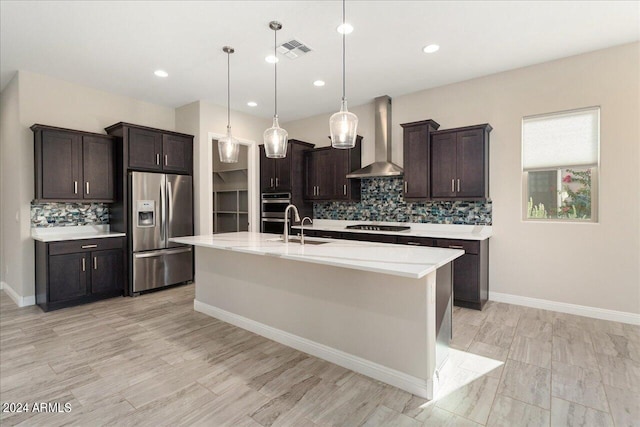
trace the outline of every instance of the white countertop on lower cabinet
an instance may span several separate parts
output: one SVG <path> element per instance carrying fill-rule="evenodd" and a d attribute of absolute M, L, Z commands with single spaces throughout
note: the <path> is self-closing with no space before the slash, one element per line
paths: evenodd
<path fill-rule="evenodd" d="M 338 232 L 363 233 L 404 236 L 426 237 L 448 239 L 471 240 L 484 240 L 492 237 L 492 227 L 485 225 L 432 224 L 420 223 L 375 222 L 373 221 L 353 221 L 329 220 L 315 219 L 312 225 L 305 225 L 304 229 L 311 230 L 331 231 Z M 379 225 L 406 226 L 411 226 L 410 230 L 402 231 L 381 231 L 350 229 L 346 229 L 347 226 L 356 224 Z M 298 224 L 291 227 L 297 230 L 301 228 Z"/>
<path fill-rule="evenodd" d="M 332 239 L 308 238 L 304 240 L 315 242 L 328 242 L 324 244 L 309 244 L 301 245 L 296 242 L 283 243 L 279 235 L 249 232 L 238 232 L 210 235 L 204 235 L 174 238 L 168 239 L 173 242 L 196 246 L 246 253 L 280 257 L 286 259 L 380 273 L 412 278 L 421 278 L 464 254 L 463 250 L 440 248 L 410 246 Z"/>
<path fill-rule="evenodd" d="M 94 225 L 92 226 L 51 227 L 33 228 L 31 230 L 31 237 L 35 240 L 43 242 L 50 242 L 102 238 L 125 237 L 127 233 L 115 232 L 111 232 L 109 226 L 110 225 Z"/>

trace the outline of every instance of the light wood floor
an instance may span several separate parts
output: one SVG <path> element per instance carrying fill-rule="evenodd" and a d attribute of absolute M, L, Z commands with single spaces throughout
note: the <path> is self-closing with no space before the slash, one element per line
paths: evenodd
<path fill-rule="evenodd" d="M 304 426 L 466 426 L 489 425 L 512 426 L 640 426 L 640 327 L 490 302 L 483 312 L 461 309 L 454 311 L 454 351 L 440 376 L 447 387 L 442 396 L 430 402 L 193 311 L 194 286 L 190 285 L 132 298 L 119 298 L 44 314 L 38 307 L 19 308 L 0 291 L 0 398 L 3 402 L 56 402 L 71 404 L 70 413 L 1 413 L 2 425 L 96 425 Z"/>

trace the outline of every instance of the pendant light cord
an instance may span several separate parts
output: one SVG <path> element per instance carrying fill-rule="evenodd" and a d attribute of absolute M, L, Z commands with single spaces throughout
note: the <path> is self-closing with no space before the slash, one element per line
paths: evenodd
<path fill-rule="evenodd" d="M 277 30 L 274 30 L 274 84 L 275 89 L 274 98 L 274 113 L 277 118 L 277 61 Z"/>
<path fill-rule="evenodd" d="M 343 0 L 342 5 L 343 6 L 342 11 L 342 24 L 343 29 L 342 36 L 342 66 L 343 88 L 342 100 L 344 101 L 346 98 L 346 85 L 345 68 L 346 56 L 345 52 L 346 50 L 346 46 L 345 15 L 345 0 Z"/>
<path fill-rule="evenodd" d="M 230 126 L 230 52 L 227 52 L 227 63 L 228 67 L 227 84 L 227 93 L 228 119 L 227 127 L 229 130 Z"/>

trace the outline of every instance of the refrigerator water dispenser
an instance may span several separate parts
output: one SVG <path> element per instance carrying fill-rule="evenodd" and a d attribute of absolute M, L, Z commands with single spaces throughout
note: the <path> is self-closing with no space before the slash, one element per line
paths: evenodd
<path fill-rule="evenodd" d="M 155 227 L 155 200 L 137 200 L 137 227 L 143 228 L 144 227 Z"/>

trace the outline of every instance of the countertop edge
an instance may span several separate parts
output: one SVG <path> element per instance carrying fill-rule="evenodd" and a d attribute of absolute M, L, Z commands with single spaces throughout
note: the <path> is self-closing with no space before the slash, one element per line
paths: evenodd
<path fill-rule="evenodd" d="M 36 241 L 45 242 L 43 243 L 66 241 L 92 239 L 107 238 L 126 237 L 126 233 L 112 232 L 106 234 L 74 234 L 61 235 L 41 236 L 37 236 L 31 235 L 31 238 Z"/>

